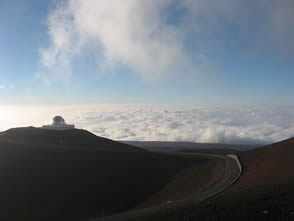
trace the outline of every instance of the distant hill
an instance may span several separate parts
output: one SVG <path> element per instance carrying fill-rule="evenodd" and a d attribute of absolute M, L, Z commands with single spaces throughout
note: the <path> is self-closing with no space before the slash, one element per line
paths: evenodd
<path fill-rule="evenodd" d="M 202 150 L 209 149 L 228 149 L 235 150 L 244 151 L 258 147 L 262 146 L 257 144 L 255 145 L 231 144 L 208 143 L 204 143 L 184 142 L 177 142 L 155 141 L 120 141 L 120 142 L 138 147 L 148 150 L 153 151 L 169 152 L 172 151 L 190 151 L 204 149 Z"/>
<path fill-rule="evenodd" d="M 102 217 L 135 207 L 162 189 L 178 173 L 186 168 L 203 164 L 207 165 L 207 159 L 186 158 L 150 152 L 139 148 L 93 135 L 87 131 L 81 130 L 55 131 L 29 127 L 11 129 L 0 134 L 0 220 L 87 220 L 93 217 Z"/>

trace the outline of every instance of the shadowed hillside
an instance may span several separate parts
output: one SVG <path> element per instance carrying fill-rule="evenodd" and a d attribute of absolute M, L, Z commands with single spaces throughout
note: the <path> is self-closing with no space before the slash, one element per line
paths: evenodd
<path fill-rule="evenodd" d="M 232 187 L 217 195 L 197 204 L 192 204 L 184 208 L 175 208 L 168 211 L 162 211 L 161 213 L 153 214 L 143 217 L 139 220 L 167 220 L 169 221 L 184 220 L 192 221 L 201 220 L 217 221 L 222 220 L 240 220 L 244 221 L 251 220 L 294 220 L 294 175 L 293 170 L 294 160 L 294 138 L 293 138 L 264 147 L 237 153 L 241 160 L 243 168 L 243 173 L 239 180 Z M 223 151 L 227 153 L 228 149 Z"/>
<path fill-rule="evenodd" d="M 177 172 L 185 168 L 207 162 L 203 159 L 184 158 L 173 156 L 168 156 L 157 153 L 153 153 L 134 147 L 96 136 L 86 131 L 81 130 L 55 131 L 44 130 L 30 127 L 9 130 L 0 134 L 0 220 L 80 220 L 107 215 L 125 210 L 134 207 L 162 189 L 172 178 Z"/>
<path fill-rule="evenodd" d="M 38 128 L 32 127 L 28 127 L 24 128 L 14 128 L 0 133 L 0 140 L 12 142 L 20 144 L 32 144 L 53 145 L 63 147 L 69 146 L 72 150 L 76 147 L 81 147 L 81 146 L 85 149 L 91 147 L 101 150 L 106 151 L 143 151 L 145 150 L 132 146 L 131 146 L 108 139 L 96 136 L 88 131 L 79 129 L 65 130 L 60 131 L 54 130 L 46 130 Z"/>

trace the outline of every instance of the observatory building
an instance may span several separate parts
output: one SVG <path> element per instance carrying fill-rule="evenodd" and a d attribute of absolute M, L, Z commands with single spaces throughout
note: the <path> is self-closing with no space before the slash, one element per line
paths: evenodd
<path fill-rule="evenodd" d="M 55 116 L 52 121 L 52 124 L 50 125 L 43 125 L 42 127 L 43 129 L 58 130 L 67 130 L 74 129 L 75 127 L 75 126 L 70 124 L 66 124 L 64 119 L 60 116 Z"/>

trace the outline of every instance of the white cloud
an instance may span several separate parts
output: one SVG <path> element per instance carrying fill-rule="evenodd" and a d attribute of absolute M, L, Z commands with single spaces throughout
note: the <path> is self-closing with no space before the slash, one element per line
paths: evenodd
<path fill-rule="evenodd" d="M 81 106 L 47 107 L 2 107 L 0 111 L 0 129 L 4 130 L 11 127 L 48 124 L 53 115 L 62 115 L 68 123 L 74 123 L 77 127 L 86 129 L 100 136 L 106 137 L 117 140 L 167 141 L 188 141 L 210 143 L 235 143 L 239 144 L 270 143 L 285 139 L 294 136 L 294 116 L 293 107 L 250 107 L 246 106 L 234 107 L 212 106 L 162 105 L 85 105 Z"/>
<path fill-rule="evenodd" d="M 293 42 L 293 14 L 294 5 L 292 0 L 279 1 L 269 0 L 260 0 L 249 3 L 239 0 L 183 0 L 179 1 L 171 0 L 124 0 L 123 2 L 115 0 L 67 0 L 63 1 L 54 1 L 56 5 L 49 13 L 47 22 L 50 45 L 46 48 L 40 49 L 41 63 L 45 69 L 39 73 L 39 78 L 43 78 L 48 81 L 48 72 L 59 78 L 67 79 L 71 77 L 73 59 L 89 54 L 96 58 L 99 70 L 110 71 L 122 65 L 148 79 L 154 79 L 161 75 L 179 72 L 183 73 L 204 74 L 214 69 L 209 61 L 214 61 L 214 51 L 225 50 L 226 45 L 246 43 L 247 47 L 256 55 L 256 46 L 267 48 L 277 47 L 282 51 L 287 50 L 291 53 Z M 197 48 L 192 54 L 184 45 L 187 44 L 187 39 L 191 40 L 188 47 Z M 210 56 L 203 56 L 208 51 Z M 203 62 L 210 65 L 203 66 Z"/>
<path fill-rule="evenodd" d="M 59 71 L 59 67 L 64 72 L 70 72 L 71 61 L 74 57 L 90 51 L 95 55 L 99 54 L 103 61 L 99 63 L 109 68 L 118 65 L 125 65 L 147 78 L 152 78 L 156 75 L 164 73 L 172 69 L 174 65 L 187 61 L 183 46 L 182 36 L 175 26 L 169 25 L 165 19 L 163 14 L 166 8 L 171 4 L 172 0 L 164 0 L 160 1 L 152 0 L 148 1 L 140 0 L 127 0 L 122 3 L 115 0 L 70 0 L 64 2 L 56 7 L 49 15 L 48 20 L 48 32 L 51 42 L 50 48 L 45 49 L 41 49 L 41 61 L 44 66 L 50 70 Z"/>

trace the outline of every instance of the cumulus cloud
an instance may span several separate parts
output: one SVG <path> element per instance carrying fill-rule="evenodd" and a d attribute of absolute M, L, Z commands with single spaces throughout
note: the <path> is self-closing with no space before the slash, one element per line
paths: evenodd
<path fill-rule="evenodd" d="M 54 10 L 48 15 L 48 32 L 51 42 L 50 48 L 41 49 L 41 61 L 44 66 L 50 70 L 59 71 L 60 68 L 64 72 L 70 72 L 71 63 L 73 58 L 81 55 L 94 49 L 93 55 L 99 56 L 103 61 L 104 68 L 109 68 L 117 65 L 125 65 L 145 77 L 149 78 L 168 71 L 177 63 L 186 61 L 187 59 L 184 51 L 181 33 L 177 30 L 175 26 L 168 24 L 164 16 L 164 10 L 174 1 L 170 0 L 155 1 L 157 0 L 146 1 L 142 0 L 127 0 L 122 3 L 115 0 L 68 0 L 58 4 Z"/>
<path fill-rule="evenodd" d="M 8 107 L 0 109 L 1 130 L 7 129 L 11 127 L 48 124 L 51 119 L 54 115 L 62 115 L 68 123 L 74 123 L 77 127 L 86 129 L 97 135 L 117 140 L 161 141 L 188 141 L 206 143 L 260 144 L 270 143 L 293 137 L 294 135 L 294 116 L 293 107 L 263 107 L 243 106 L 236 107 L 214 106 L 161 105 L 84 105 L 82 106 L 46 107 Z"/>
<path fill-rule="evenodd" d="M 97 68 L 106 71 L 112 70 L 117 67 L 124 66 L 148 79 L 157 77 L 163 74 L 181 71 L 191 73 L 206 73 L 201 65 L 203 54 L 217 50 L 240 41 L 243 46 L 244 42 L 257 54 L 255 47 L 274 47 L 292 52 L 293 46 L 293 32 L 291 28 L 294 23 L 294 5 L 292 0 L 277 1 L 271 0 L 262 0 L 246 2 L 239 0 L 226 0 L 222 1 L 214 0 L 183 0 L 179 1 L 173 0 L 126 0 L 122 3 L 115 0 L 66 0 L 62 1 L 55 1 L 55 7 L 50 10 L 47 21 L 48 33 L 50 43 L 48 47 L 40 49 L 41 63 L 45 69 L 39 73 L 39 77 L 48 81 L 48 72 L 62 78 L 67 79 L 71 77 L 73 59 L 86 55 L 95 57 L 97 61 Z M 198 49 L 192 55 L 187 45 Z M 210 58 L 205 55 L 207 63 Z"/>

